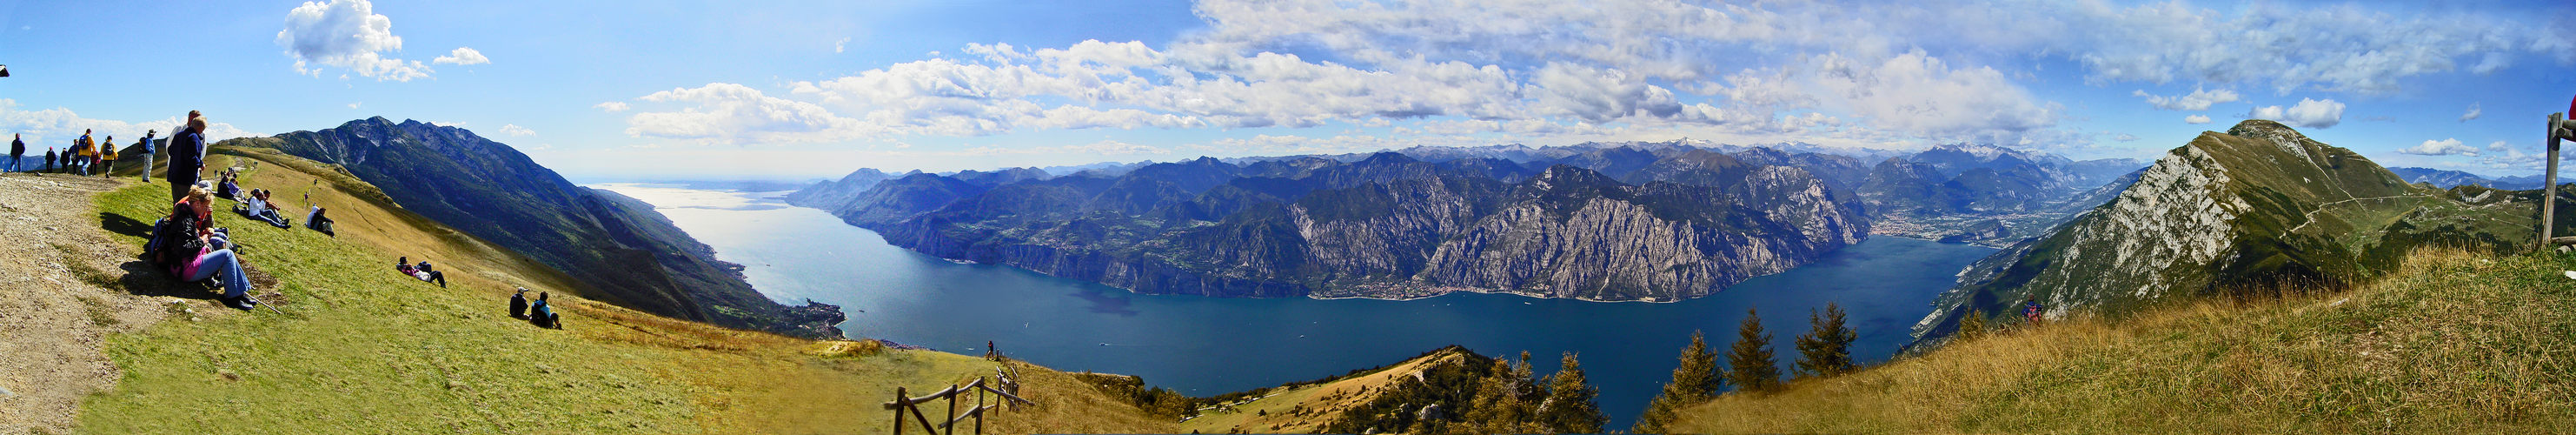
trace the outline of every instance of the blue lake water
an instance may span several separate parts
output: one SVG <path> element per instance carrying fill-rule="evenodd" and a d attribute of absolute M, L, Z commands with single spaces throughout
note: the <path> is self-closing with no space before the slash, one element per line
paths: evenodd
<path fill-rule="evenodd" d="M 808 299 L 842 306 L 851 320 L 840 326 L 851 335 L 978 355 L 988 340 L 1012 356 L 1061 370 L 1138 374 L 1150 384 L 1202 396 L 1319 378 L 1396 362 L 1453 343 L 1492 357 L 1531 351 L 1539 373 L 1554 372 L 1560 352 L 1577 352 L 1615 428 L 1625 428 L 1661 388 L 1693 330 L 1706 331 L 1711 346 L 1722 350 L 1732 343 L 1748 308 L 1759 310 L 1784 374 L 1796 356 L 1792 338 L 1808 330 L 1807 313 L 1837 302 L 1858 334 L 1854 357 L 1866 363 L 1883 362 L 1905 341 L 1909 326 L 1927 313 L 1934 295 L 1950 286 L 1957 272 L 1993 249 L 1891 237 L 1873 237 L 1806 267 L 1752 279 L 1712 296 L 1673 303 L 1607 303 L 1463 293 L 1410 301 L 1221 298 L 1140 294 L 999 265 L 958 264 L 886 244 L 878 234 L 846 224 L 820 210 L 787 206 L 777 198 L 785 193 L 688 189 L 676 185 L 595 184 L 651 203 L 683 229 L 716 249 L 720 259 L 745 265 L 748 282 L 773 299 L 796 304 Z"/>

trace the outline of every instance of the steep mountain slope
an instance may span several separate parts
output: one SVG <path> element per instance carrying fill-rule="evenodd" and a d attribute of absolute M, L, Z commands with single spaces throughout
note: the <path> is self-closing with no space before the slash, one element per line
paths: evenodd
<path fill-rule="evenodd" d="M 757 293 L 740 277 L 739 266 L 714 260 L 712 249 L 690 237 L 642 203 L 574 185 L 511 148 L 461 129 L 408 121 L 398 124 L 380 117 L 350 122 L 336 128 L 225 141 L 218 145 L 276 149 L 292 155 L 335 165 L 379 188 L 404 207 L 452 227 L 522 253 L 570 274 L 596 299 L 682 319 L 816 336 L 837 336 L 838 311 L 827 306 L 785 307 Z"/>
<path fill-rule="evenodd" d="M 821 342 L 667 318 L 585 298 L 570 277 L 531 258 L 419 215 L 341 169 L 268 149 L 216 146 L 213 165 L 248 167 L 243 184 L 296 194 L 311 186 L 314 203 L 330 207 L 340 230 L 336 238 L 300 228 L 278 229 L 219 211 L 214 219 L 250 248 L 245 258 L 264 301 L 278 310 L 243 312 L 217 307 L 205 288 L 176 285 L 132 256 L 146 223 L 169 210 L 162 185 L 129 185 L 91 197 L 96 209 L 80 213 L 101 227 L 63 226 L 62 231 L 94 232 L 111 242 L 116 256 L 78 256 L 64 266 L 139 295 L 155 324 L 124 320 L 125 332 L 98 342 L 119 372 L 114 388 L 85 397 L 74 433 L 787 433 L 888 433 L 891 422 L 880 405 L 898 386 L 922 392 L 994 374 L 995 363 L 971 356 L 922 351 L 830 352 L 857 342 Z M 1026 396 L 1042 405 L 1014 410 L 991 421 L 997 433 L 1171 432 L 1171 425 L 1118 403 L 1068 375 L 1020 364 Z M 548 292 L 568 327 L 541 330 L 504 314 L 503 306 L 514 285 Z M 435 256 L 451 283 L 442 288 L 393 273 L 384 264 L 396 255 Z M 17 221 L 18 213 L 0 209 L 0 218 Z"/>
<path fill-rule="evenodd" d="M 1918 345 L 1950 333 L 1959 317 L 1979 313 L 1990 317 L 2019 319 L 2011 306 L 2028 297 L 2044 302 L 2052 318 L 2083 311 L 2119 313 L 2159 303 L 2295 284 L 2333 285 L 2362 282 L 2386 273 L 2408 249 L 2434 244 L 2490 251 L 2509 250 L 2528 242 L 2534 224 L 2527 205 L 2508 201 L 2505 195 L 2473 194 L 2416 187 L 2349 150 L 2319 143 L 2275 122 L 2257 120 L 2243 122 L 2225 133 L 2207 132 L 2169 153 L 2116 198 L 2035 238 L 1989 257 L 1962 274 L 1960 286 L 1942 294 L 1934 312 L 1914 327 Z"/>
<path fill-rule="evenodd" d="M 1800 168 L 1743 164 L 1725 155 L 1694 149 L 1661 160 L 1637 148 L 1611 148 L 1564 159 L 1629 172 L 1638 182 L 1628 184 L 1588 169 L 1560 165 L 1540 173 L 1510 161 L 1473 156 L 1431 163 L 1396 153 L 1381 153 L 1347 163 L 1325 158 L 1272 159 L 1241 166 L 1209 158 L 1148 165 L 1114 178 L 1087 174 L 1012 182 L 987 188 L 955 178 L 923 174 L 887 181 L 860 195 L 863 205 L 835 212 L 853 223 L 880 231 L 890 243 L 942 257 L 996 263 L 1146 292 L 1217 295 L 1412 298 L 1468 289 L 1603 300 L 1669 300 L 1705 295 L 1748 277 L 1787 270 L 1867 235 L 1856 201 Z"/>

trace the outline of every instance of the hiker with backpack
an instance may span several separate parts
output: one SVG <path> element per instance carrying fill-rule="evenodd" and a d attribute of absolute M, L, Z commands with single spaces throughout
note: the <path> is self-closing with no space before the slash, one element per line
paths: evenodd
<path fill-rule="evenodd" d="M 549 301 L 549 294 L 541 291 L 539 297 L 531 303 L 528 318 L 531 324 L 542 328 L 557 329 L 561 327 L 559 315 L 552 311 Z"/>
<path fill-rule="evenodd" d="M 113 169 L 113 164 L 116 159 L 116 153 L 112 136 L 107 136 L 105 142 L 97 152 L 97 156 L 95 161 L 98 167 L 97 171 L 101 177 L 107 177 Z"/>
<path fill-rule="evenodd" d="M 2036 301 L 2035 297 L 2026 297 L 2024 305 L 2025 316 L 2027 324 L 2036 326 L 2041 322 L 2044 311 L 2044 306 L 2040 303 Z"/>
<path fill-rule="evenodd" d="M 158 130 L 147 130 L 146 135 L 135 145 L 141 154 L 142 161 L 141 172 L 142 182 L 151 183 L 150 175 L 153 168 L 155 148 L 153 142 Z"/>
<path fill-rule="evenodd" d="M 203 188 L 192 189 L 184 199 L 175 203 L 173 211 L 155 231 L 153 251 L 155 262 L 167 267 L 167 271 L 184 282 L 197 282 L 212 279 L 224 288 L 222 300 L 227 306 L 248 311 L 257 304 L 249 298 L 251 284 L 241 264 L 240 258 L 221 229 L 211 228 L 211 197 Z"/>
<path fill-rule="evenodd" d="M 21 136 L 13 133 L 13 137 L 9 154 L 10 158 L 7 164 L 8 168 L 7 172 L 23 172 L 22 163 L 23 155 L 25 154 L 26 148 Z"/>
<path fill-rule="evenodd" d="M 203 163 L 204 142 L 203 133 L 207 124 L 198 111 L 191 110 L 184 130 L 174 132 L 167 146 L 170 160 L 165 178 L 170 184 L 174 201 L 188 193 L 188 189 L 198 182 Z"/>

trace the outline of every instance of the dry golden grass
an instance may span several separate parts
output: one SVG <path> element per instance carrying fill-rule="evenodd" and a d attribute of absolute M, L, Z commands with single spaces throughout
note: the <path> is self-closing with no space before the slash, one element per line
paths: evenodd
<path fill-rule="evenodd" d="M 1221 411 L 1209 411 L 1182 424 L 1183 429 L 1205 433 L 1228 433 L 1238 430 L 1245 433 L 1311 433 L 1319 430 L 1343 411 L 1365 405 L 1396 386 L 1400 379 L 1409 378 L 1439 365 L 1460 363 L 1467 355 L 1456 350 L 1448 350 L 1402 362 L 1378 371 L 1319 384 L 1272 392 L 1276 395 Z"/>
<path fill-rule="evenodd" d="M 2253 302 L 2207 302 L 2157 309 L 2126 319 L 2081 318 L 1959 342 L 1924 355 L 1837 378 L 1799 381 L 1783 392 L 1760 396 L 1730 395 L 1686 410 L 1683 431 L 1713 433 L 1791 432 L 1796 433 L 2163 433 L 2552 432 L 2576 425 L 2576 304 L 2575 283 L 2559 273 L 2573 266 L 2567 259 L 2543 256 L 2493 258 L 2448 249 L 2415 252 L 2398 274 L 2341 293 L 2293 291 L 2304 296 Z"/>

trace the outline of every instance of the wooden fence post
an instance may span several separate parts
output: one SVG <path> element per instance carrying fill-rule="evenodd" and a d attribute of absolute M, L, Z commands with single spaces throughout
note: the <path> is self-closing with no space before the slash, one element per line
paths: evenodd
<path fill-rule="evenodd" d="M 2546 138 L 2546 170 L 2544 178 L 2543 199 L 2540 226 L 2540 239 L 2537 245 L 2540 250 L 2550 250 L 2554 244 L 2554 205 L 2558 183 L 2557 176 L 2559 161 L 2561 120 L 2566 115 L 2562 113 L 2554 113 L 2548 116 L 2548 126 Z"/>
<path fill-rule="evenodd" d="M 894 416 L 894 434 L 899 435 L 903 433 L 903 418 L 902 407 L 896 407 L 891 409 Z M 896 403 L 904 403 L 909 398 L 903 387 L 898 386 L 895 392 L 896 396 Z"/>
<path fill-rule="evenodd" d="M 980 435 L 983 433 L 984 425 L 985 402 L 986 390 L 979 387 L 976 391 L 977 400 L 976 411 L 976 419 L 975 434 Z M 978 385 L 982 384 L 983 379 L 979 376 Z"/>

